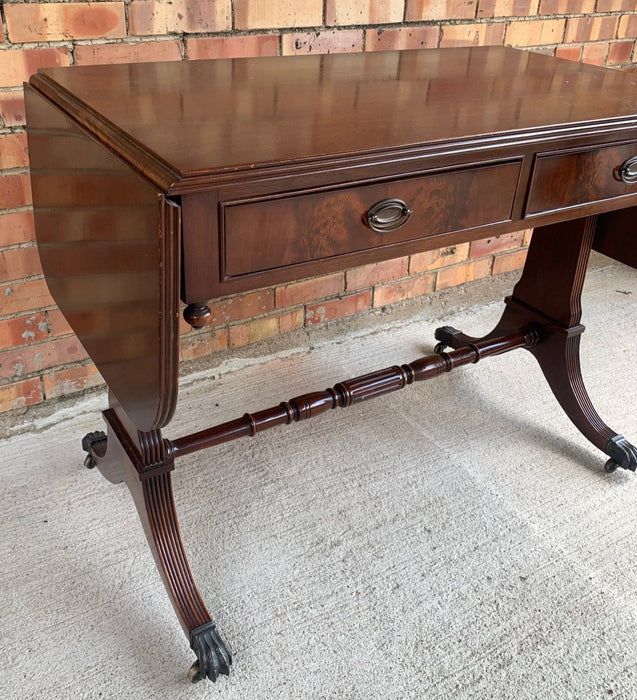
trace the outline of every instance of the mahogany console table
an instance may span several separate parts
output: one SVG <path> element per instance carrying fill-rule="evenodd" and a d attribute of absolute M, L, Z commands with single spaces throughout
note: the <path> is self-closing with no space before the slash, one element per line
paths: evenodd
<path fill-rule="evenodd" d="M 593 248 L 637 268 L 637 76 L 502 47 L 487 47 L 313 56 L 155 63 L 45 69 L 33 76 L 25 88 L 36 230 L 42 264 L 52 295 L 109 385 L 109 408 L 103 412 L 109 434 L 91 433 L 83 441 L 88 463 L 114 482 L 125 481 L 132 493 L 163 580 L 197 659 L 189 673 L 192 681 L 228 672 L 232 660 L 195 585 L 180 536 L 170 480 L 175 461 L 194 451 L 361 401 L 516 348 L 527 348 L 538 361 L 555 396 L 577 428 L 608 457 L 606 469 L 637 469 L 637 449 L 600 419 L 585 390 L 579 365 L 580 297 L 589 252 Z M 450 327 L 438 328 L 435 354 L 340 383 L 172 441 L 161 436 L 177 405 L 179 299 L 184 300 L 186 321 L 197 327 L 207 323 L 209 299 L 516 230 L 535 228 L 522 277 L 506 301 L 500 323 L 482 338 L 472 338 Z"/>

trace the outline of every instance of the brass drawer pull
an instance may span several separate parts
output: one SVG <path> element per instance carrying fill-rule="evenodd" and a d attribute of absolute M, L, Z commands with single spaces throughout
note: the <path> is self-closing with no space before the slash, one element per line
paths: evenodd
<path fill-rule="evenodd" d="M 399 199 L 392 198 L 382 200 L 373 205 L 367 212 L 365 216 L 365 223 L 373 230 L 377 232 L 384 232 L 397 230 L 407 223 L 412 214 L 405 202 Z"/>
<path fill-rule="evenodd" d="M 626 184 L 633 184 L 637 183 L 637 156 L 633 156 L 625 161 L 619 168 L 619 178 Z"/>

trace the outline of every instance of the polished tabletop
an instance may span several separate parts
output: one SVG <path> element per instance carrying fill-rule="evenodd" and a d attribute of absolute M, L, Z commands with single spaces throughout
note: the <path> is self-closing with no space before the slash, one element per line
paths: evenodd
<path fill-rule="evenodd" d="M 96 115 L 96 131 L 104 124 L 183 177 L 215 172 L 243 170 L 277 164 L 317 160 L 329 156 L 390 151 L 435 143 L 538 130 L 559 125 L 600 123 L 600 130 L 609 121 L 637 125 L 637 74 L 610 70 L 505 47 L 473 47 L 343 54 L 128 64 L 44 69 L 31 82 L 37 86 L 52 84 L 68 93 L 72 102 Z"/>

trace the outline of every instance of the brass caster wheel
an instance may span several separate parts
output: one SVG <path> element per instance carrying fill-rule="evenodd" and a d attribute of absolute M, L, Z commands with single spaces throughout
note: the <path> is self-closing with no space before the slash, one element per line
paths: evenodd
<path fill-rule="evenodd" d="M 619 465 L 612 458 L 605 463 L 604 470 L 608 473 L 613 473 L 617 469 Z"/>
<path fill-rule="evenodd" d="M 83 463 L 85 468 L 90 469 L 91 469 L 95 468 L 96 464 L 96 462 L 94 458 L 91 454 L 87 454 L 85 458 Z"/>
<path fill-rule="evenodd" d="M 200 668 L 198 661 L 195 661 L 191 666 L 188 672 L 187 676 L 190 681 L 194 684 L 202 680 L 205 676 L 201 673 Z"/>

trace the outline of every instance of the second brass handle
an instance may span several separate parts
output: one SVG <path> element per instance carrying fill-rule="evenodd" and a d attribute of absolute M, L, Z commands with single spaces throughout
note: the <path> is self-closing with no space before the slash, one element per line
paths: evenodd
<path fill-rule="evenodd" d="M 373 231 L 380 232 L 394 231 L 405 225 L 412 215 L 412 212 L 403 200 L 393 198 L 382 200 L 373 205 L 367 212 L 365 216 L 365 222 Z"/>
<path fill-rule="evenodd" d="M 633 184 L 637 183 L 637 156 L 633 156 L 625 161 L 619 168 L 619 178 L 626 184 Z"/>

